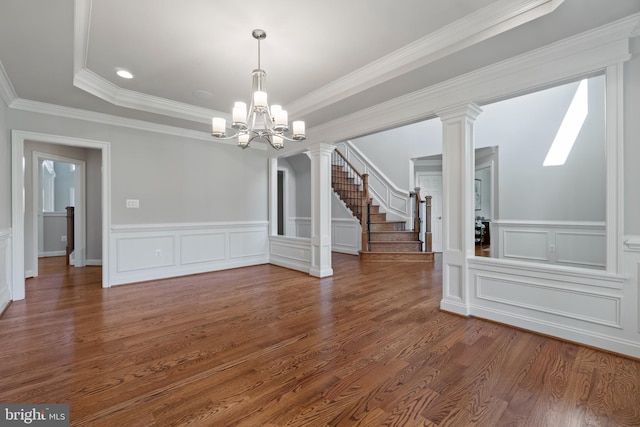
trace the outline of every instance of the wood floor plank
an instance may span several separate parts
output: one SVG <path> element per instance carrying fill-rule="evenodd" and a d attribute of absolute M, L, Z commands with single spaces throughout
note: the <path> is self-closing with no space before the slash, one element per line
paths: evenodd
<path fill-rule="evenodd" d="M 640 362 L 477 319 L 467 319 L 440 311 L 442 270 L 439 259 L 434 263 L 365 263 L 354 256 L 333 254 L 334 277 L 319 279 L 271 264 L 102 289 L 100 267 L 75 268 L 64 265 L 64 258 L 43 258 L 39 264 L 40 277 L 27 280 L 27 300 L 12 303 L 0 320 L 0 403 L 69 403 L 72 426 L 431 426 L 640 426 Z"/>

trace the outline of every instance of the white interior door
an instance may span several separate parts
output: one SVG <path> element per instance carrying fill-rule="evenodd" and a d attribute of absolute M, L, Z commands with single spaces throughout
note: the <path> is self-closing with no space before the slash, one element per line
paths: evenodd
<path fill-rule="evenodd" d="M 442 191 L 442 173 L 429 173 L 423 172 L 416 174 L 416 186 L 421 188 L 420 189 L 422 197 L 432 196 L 431 217 L 432 247 L 432 252 L 442 252 Z"/>

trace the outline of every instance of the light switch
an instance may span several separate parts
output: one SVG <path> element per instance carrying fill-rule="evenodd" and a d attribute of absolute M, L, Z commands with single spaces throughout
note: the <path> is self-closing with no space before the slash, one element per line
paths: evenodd
<path fill-rule="evenodd" d="M 126 202 L 126 208 L 139 208 L 139 200 L 135 199 L 127 199 Z"/>

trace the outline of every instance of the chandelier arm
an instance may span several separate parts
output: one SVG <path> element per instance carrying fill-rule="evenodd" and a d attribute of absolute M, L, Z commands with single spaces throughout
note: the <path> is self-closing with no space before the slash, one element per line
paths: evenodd
<path fill-rule="evenodd" d="M 237 137 L 240 132 L 237 132 L 232 135 L 226 136 L 216 136 L 216 139 L 223 140 L 229 140 Z"/>

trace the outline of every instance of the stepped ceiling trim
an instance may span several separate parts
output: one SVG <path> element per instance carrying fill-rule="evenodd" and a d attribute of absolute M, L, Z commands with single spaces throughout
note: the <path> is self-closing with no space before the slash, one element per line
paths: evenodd
<path fill-rule="evenodd" d="M 327 106 L 432 62 L 465 48 L 551 12 L 557 8 L 564 0 L 499 0 L 434 32 L 427 36 L 373 62 L 287 105 L 291 115 L 300 116 Z M 90 33 L 91 0 L 75 0 L 74 33 L 74 86 L 115 105 L 158 114 L 199 122 L 207 122 L 214 116 L 230 118 L 228 113 L 211 110 L 155 96 L 123 89 L 107 81 L 87 68 L 87 62 Z"/>
<path fill-rule="evenodd" d="M 309 141 L 316 139 L 339 141 L 381 131 L 434 117 L 437 111 L 472 101 L 483 104 L 547 85 L 601 70 L 609 65 L 626 61 L 630 58 L 629 39 L 640 22 L 640 12 L 604 26 L 583 33 L 449 80 L 379 104 L 317 126 L 307 132 Z"/>

